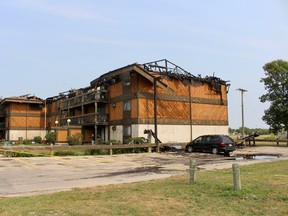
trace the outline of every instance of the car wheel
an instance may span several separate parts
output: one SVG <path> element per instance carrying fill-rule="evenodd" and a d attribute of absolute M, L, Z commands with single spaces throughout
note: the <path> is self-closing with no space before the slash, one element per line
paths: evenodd
<path fill-rule="evenodd" d="M 219 150 L 218 152 L 218 148 L 214 147 L 212 149 L 212 153 L 214 154 L 218 154 Z"/>
<path fill-rule="evenodd" d="M 187 151 L 190 153 L 194 151 L 192 150 L 194 150 L 192 146 L 187 146 Z"/>
<path fill-rule="evenodd" d="M 224 156 L 230 157 L 230 152 L 224 152 Z"/>

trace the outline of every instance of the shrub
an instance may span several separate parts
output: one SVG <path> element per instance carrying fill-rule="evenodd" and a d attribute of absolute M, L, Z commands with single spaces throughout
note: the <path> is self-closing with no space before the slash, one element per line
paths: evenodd
<path fill-rule="evenodd" d="M 52 155 L 57 156 L 72 156 L 76 155 L 75 151 L 69 150 L 71 151 L 64 151 L 58 150 L 60 151 L 54 151 L 54 154 Z"/>
<path fill-rule="evenodd" d="M 8 157 L 40 157 L 44 155 L 40 154 L 36 154 L 28 152 L 12 151 L 8 150 L 10 151 L 5 151 L 5 155 Z"/>
<path fill-rule="evenodd" d="M 45 138 L 48 144 L 55 144 L 56 140 L 56 133 L 54 132 L 50 132 L 46 134 Z"/>
<path fill-rule="evenodd" d="M 40 144 L 42 143 L 42 137 L 40 136 L 35 136 L 33 140 L 35 143 Z"/>
<path fill-rule="evenodd" d="M 83 153 L 86 155 L 107 155 L 109 152 L 109 150 L 103 149 L 88 149 Z"/>
<path fill-rule="evenodd" d="M 132 137 L 134 138 L 129 138 L 125 140 L 124 139 L 124 144 L 141 144 L 149 142 L 147 141 L 148 140 L 143 137 Z"/>
<path fill-rule="evenodd" d="M 77 133 L 72 135 L 67 137 L 67 141 L 69 145 L 80 145 L 81 143 L 82 134 L 81 133 Z"/>
<path fill-rule="evenodd" d="M 120 141 L 116 140 L 109 140 L 109 141 L 102 143 L 104 144 L 108 144 L 109 145 L 111 143 L 115 145 L 117 145 L 121 143 Z"/>
<path fill-rule="evenodd" d="M 133 143 L 135 144 L 139 144 L 148 143 L 148 140 L 143 137 L 137 137 L 133 138 Z"/>
<path fill-rule="evenodd" d="M 31 144 L 31 141 L 26 139 L 24 140 L 23 140 L 22 144 L 25 145 Z"/>
<path fill-rule="evenodd" d="M 148 152 L 148 149 L 146 148 L 129 148 L 125 149 L 115 149 L 113 150 L 113 154 L 122 154 L 137 153 L 144 153 Z"/>

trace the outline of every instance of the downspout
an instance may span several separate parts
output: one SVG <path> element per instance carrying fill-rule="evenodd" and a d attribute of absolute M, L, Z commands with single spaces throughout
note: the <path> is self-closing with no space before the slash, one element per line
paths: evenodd
<path fill-rule="evenodd" d="M 190 141 L 194 140 L 193 139 L 192 126 L 193 123 L 192 118 L 192 105 L 191 90 L 191 79 L 189 82 L 189 88 L 188 86 L 189 92 L 189 109 L 190 125 Z"/>
<path fill-rule="evenodd" d="M 111 138 L 111 132 L 110 130 L 111 126 L 110 119 L 111 111 L 111 107 L 110 96 L 107 95 L 109 95 L 108 88 L 107 91 L 105 94 L 105 96 L 108 101 L 108 105 L 104 105 L 106 106 L 105 108 L 105 112 L 109 115 L 107 115 L 108 126 L 107 124 L 107 126 L 108 136 L 106 141 L 109 141 Z M 108 108 L 108 114 L 106 110 L 106 107 L 109 107 Z"/>

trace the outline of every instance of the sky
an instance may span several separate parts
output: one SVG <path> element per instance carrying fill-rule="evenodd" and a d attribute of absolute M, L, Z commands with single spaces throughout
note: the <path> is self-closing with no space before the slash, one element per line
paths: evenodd
<path fill-rule="evenodd" d="M 266 93 L 264 86 L 260 81 L 265 75 L 262 67 L 267 63 L 279 59 L 288 60 L 288 1 L 284 0 L 201 0 L 140 0 L 8 0 L 0 0 L 0 68 L 1 74 L 0 97 L 4 98 L 29 94 L 45 99 L 65 91 L 89 86 L 90 82 L 104 73 L 136 62 L 143 63 L 164 59 L 169 60 L 195 75 L 201 74 L 202 77 L 214 75 L 226 81 L 230 81 L 231 86 L 228 95 L 229 128 L 238 128 L 242 126 L 241 103 L 241 93 L 235 89 L 241 88 L 247 90 L 244 94 L 244 123 L 246 127 L 255 128 L 270 128 L 261 119 L 269 105 L 260 102 L 259 97 Z"/>

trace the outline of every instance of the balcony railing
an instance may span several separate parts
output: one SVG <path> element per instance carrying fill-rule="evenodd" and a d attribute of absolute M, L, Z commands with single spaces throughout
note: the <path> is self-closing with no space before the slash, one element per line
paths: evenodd
<path fill-rule="evenodd" d="M 80 116 L 75 117 L 70 117 L 62 118 L 61 121 L 61 125 L 68 125 L 68 124 L 67 120 L 70 119 L 70 125 L 82 125 L 89 124 L 104 125 L 108 124 L 108 115 L 106 114 L 99 114 L 95 115 L 94 113 L 92 114 L 87 114 Z"/>
<path fill-rule="evenodd" d="M 91 92 L 72 98 L 63 100 L 61 106 L 62 109 L 73 106 L 75 106 L 91 102 L 98 102 L 107 103 L 109 102 L 108 97 L 108 93 L 106 92 Z"/>
<path fill-rule="evenodd" d="M 83 95 L 83 101 L 84 103 L 94 101 L 96 97 L 95 96 L 96 93 L 94 92 L 92 93 L 90 93 Z"/>
<path fill-rule="evenodd" d="M 61 106 L 61 108 L 67 108 L 69 104 L 69 100 L 63 100 Z"/>
<path fill-rule="evenodd" d="M 82 96 L 80 96 L 70 99 L 70 106 L 74 106 L 78 105 L 82 103 Z"/>

